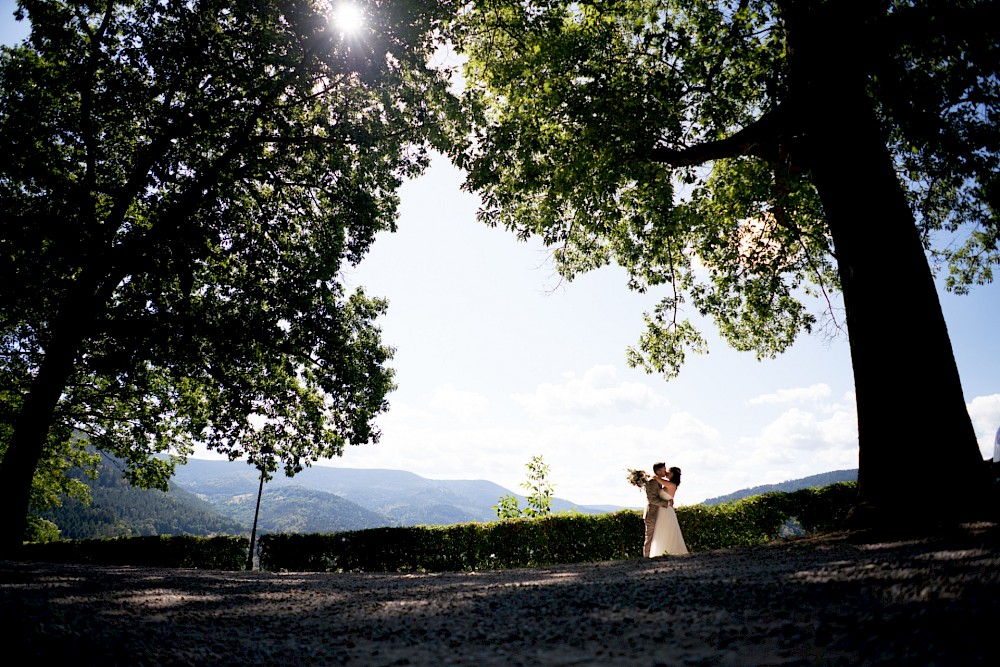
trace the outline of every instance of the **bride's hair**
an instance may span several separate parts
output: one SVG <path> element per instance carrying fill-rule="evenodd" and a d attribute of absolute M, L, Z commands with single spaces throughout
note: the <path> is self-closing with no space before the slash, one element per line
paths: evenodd
<path fill-rule="evenodd" d="M 670 479 L 675 485 L 679 486 L 681 479 L 681 469 L 677 467 L 670 467 L 669 470 L 671 474 Z"/>

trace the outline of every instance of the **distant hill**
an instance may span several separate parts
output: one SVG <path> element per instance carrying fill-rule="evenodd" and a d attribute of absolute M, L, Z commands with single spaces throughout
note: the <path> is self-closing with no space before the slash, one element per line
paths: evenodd
<path fill-rule="evenodd" d="M 392 521 L 384 516 L 366 509 L 357 504 L 336 495 L 294 485 L 280 485 L 273 488 L 265 485 L 261 498 L 260 515 L 258 521 L 258 533 L 329 533 L 392 525 Z M 226 496 L 214 496 L 211 502 L 213 507 L 222 514 L 245 525 L 252 525 L 256 506 L 258 488 L 255 484 L 252 492 Z"/>
<path fill-rule="evenodd" d="M 824 486 L 840 482 L 857 481 L 858 469 L 849 469 L 828 472 L 775 484 L 758 486 L 737 491 L 730 494 L 704 500 L 701 504 L 706 505 L 714 505 L 737 500 L 773 491 L 788 492 L 811 487 Z"/>
<path fill-rule="evenodd" d="M 222 515 L 209 503 L 180 488 L 171 489 L 169 493 L 132 487 L 125 479 L 120 465 L 113 460 L 102 458 L 96 479 L 92 480 L 78 471 L 69 473 L 91 487 L 92 502 L 87 506 L 74 499 L 64 499 L 62 506 L 40 514 L 60 527 L 60 536 L 68 539 L 99 538 L 146 535 L 191 535 L 208 536 L 220 534 L 250 534 L 249 526 Z"/>
<path fill-rule="evenodd" d="M 474 521 L 493 521 L 497 516 L 494 507 L 503 495 L 516 495 L 524 507 L 527 503 L 522 496 L 488 480 L 431 480 L 406 471 L 379 469 L 360 469 L 313 466 L 302 471 L 292 479 L 279 474 L 265 485 L 262 514 L 279 492 L 292 487 L 329 494 L 358 505 L 377 516 L 381 522 L 366 527 L 393 525 L 444 525 Z M 234 516 L 226 506 L 231 498 L 252 494 L 256 497 L 259 479 L 257 470 L 245 463 L 220 460 L 189 459 L 187 464 L 176 469 L 174 480 L 180 486 L 196 494 L 230 517 Z M 554 498 L 553 511 L 574 509 L 583 513 L 599 514 L 621 508 L 581 506 L 563 499 Z"/>

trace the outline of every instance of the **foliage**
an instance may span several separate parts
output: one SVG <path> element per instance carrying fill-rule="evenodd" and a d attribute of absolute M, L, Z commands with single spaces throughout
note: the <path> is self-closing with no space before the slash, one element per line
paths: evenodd
<path fill-rule="evenodd" d="M 641 556 L 642 519 L 633 510 L 624 510 L 616 513 L 600 515 L 562 515 L 531 519 L 524 517 L 488 523 L 472 523 L 437 526 L 378 528 L 331 534 L 271 534 L 260 538 L 260 569 L 275 571 L 375 572 L 380 571 L 448 571 L 532 566 L 564 562 L 596 561 Z"/>
<path fill-rule="evenodd" d="M 172 465 L 197 443 L 252 463 L 270 446 L 289 476 L 319 457 L 339 456 L 345 445 L 377 441 L 374 418 L 388 407 L 384 396 L 393 388 L 388 349 L 375 323 L 387 304 L 342 284 L 343 270 L 361 260 L 377 232 L 393 229 L 399 184 L 426 166 L 426 146 L 440 137 L 439 111 L 449 98 L 446 75 L 427 66 L 443 5 L 434 0 L 373 4 L 366 30 L 355 39 L 330 27 L 326 3 L 304 0 L 101 1 L 25 0 L 19 4 L 32 23 L 29 40 L 0 54 L 0 209 L 4 213 L 0 247 L 0 373 L 4 379 L 2 488 L 8 513 L 24 505 L 21 481 L 40 467 L 58 474 L 60 457 L 40 452 L 66 443 L 72 426 L 86 433 L 95 447 L 126 459 L 130 481 L 164 489 Z"/>
<path fill-rule="evenodd" d="M 554 495 L 554 488 L 547 478 L 551 468 L 544 462 L 541 456 L 535 456 L 525 465 L 529 472 L 526 481 L 521 485 L 527 492 L 527 506 L 524 511 L 525 515 L 530 518 L 547 516 L 551 511 L 552 499 Z"/>
<path fill-rule="evenodd" d="M 525 466 L 528 470 L 527 480 L 520 485 L 528 492 L 527 498 L 527 508 L 520 508 L 518 499 L 514 496 L 509 494 L 502 496 L 495 507 L 499 519 L 517 518 L 522 516 L 531 518 L 548 516 L 551 512 L 554 488 L 547 479 L 550 469 L 541 456 L 534 456 Z"/>
<path fill-rule="evenodd" d="M 680 317 L 688 303 L 699 313 L 713 316 L 730 344 L 769 357 L 789 346 L 798 330 L 811 328 L 814 320 L 791 294 L 810 278 L 829 288 L 837 282 L 828 262 L 822 259 L 828 246 L 814 194 L 796 181 L 789 186 L 798 206 L 791 230 L 777 224 L 766 203 L 776 190 L 759 164 L 744 159 L 722 163 L 710 174 L 660 163 L 650 153 L 657 146 L 682 147 L 713 140 L 749 121 L 752 108 L 764 106 L 763 85 L 779 75 L 782 43 L 770 13 L 732 12 L 704 2 L 537 3 L 479 3 L 458 25 L 459 47 L 469 55 L 467 103 L 476 124 L 474 139 L 459 160 L 470 172 L 468 185 L 483 196 L 482 219 L 490 225 L 501 224 L 522 236 L 537 235 L 551 247 L 561 275 L 569 281 L 581 273 L 614 262 L 629 270 L 629 288 L 642 292 L 665 284 L 668 294 L 651 315 L 639 347 L 630 351 L 629 362 L 674 377 L 688 352 L 704 353 L 706 341 L 689 320 Z M 752 61 L 745 66 L 719 67 L 730 54 Z M 681 203 L 676 194 L 681 183 L 695 192 Z"/>
<path fill-rule="evenodd" d="M 55 428 L 50 435 L 43 450 L 41 462 L 33 476 L 30 495 L 30 506 L 37 511 L 47 511 L 59 508 L 67 501 L 83 504 L 90 503 L 90 488 L 85 478 L 93 479 L 97 476 L 98 454 L 88 447 L 86 439 L 73 434 L 67 437 L 63 428 Z M 12 418 L 16 411 L 9 408 L 8 400 L 20 402 L 13 387 L 0 388 L 0 462 L 3 459 L 12 430 Z M 72 471 L 82 471 L 81 476 Z"/>
<path fill-rule="evenodd" d="M 25 536 L 25 541 L 40 543 L 46 543 L 55 541 L 60 539 L 60 529 L 56 524 L 49 520 L 33 515 L 29 517 L 27 530 Z"/>
<path fill-rule="evenodd" d="M 22 556 L 25 560 L 62 563 L 71 563 L 230 570 L 243 570 L 249 543 L 248 538 L 223 536 L 209 537 L 185 536 L 145 536 L 82 540 L 63 540 L 41 544 L 28 544 L 23 547 Z"/>
<path fill-rule="evenodd" d="M 522 512 L 517 497 L 511 494 L 505 494 L 499 498 L 498 505 L 494 506 L 497 513 L 498 518 L 503 519 L 507 519 L 516 518 L 522 516 Z"/>
<path fill-rule="evenodd" d="M 845 529 L 848 512 L 855 503 L 857 495 L 857 483 L 842 482 L 822 487 L 815 487 L 789 492 L 770 492 L 733 502 L 710 506 L 701 505 L 680 507 L 676 510 L 689 550 L 695 551 L 753 545 L 767 542 L 779 536 L 781 527 L 790 519 L 797 519 L 807 533 L 826 532 Z"/>
<path fill-rule="evenodd" d="M 997 227 L 1000 148 L 993 126 L 1000 96 L 996 82 L 997 42 L 981 32 L 974 34 L 959 24 L 993 11 L 987 3 L 879 2 L 852 13 L 854 4 L 773 0 L 663 0 L 519 2 L 476 2 L 452 24 L 459 49 L 468 55 L 466 101 L 472 136 L 456 159 L 469 170 L 468 186 L 484 197 L 480 217 L 490 225 L 503 225 L 521 236 L 536 235 L 551 247 L 560 273 L 566 280 L 614 261 L 629 272 L 629 288 L 642 292 L 664 285 L 668 294 L 646 319 L 647 329 L 628 362 L 673 377 L 689 352 L 705 352 L 705 340 L 684 313 L 711 316 L 727 343 L 771 358 L 816 324 L 818 315 L 807 310 L 802 297 L 836 291 L 840 282 L 831 257 L 833 244 L 816 188 L 796 156 L 795 134 L 810 131 L 807 116 L 793 106 L 800 82 L 788 61 L 789 33 L 797 11 L 833 16 L 851 28 L 867 61 L 860 64 L 884 122 L 892 128 L 889 143 L 927 247 L 947 234 L 966 232 L 962 242 L 933 245 L 936 256 L 950 264 L 952 289 L 989 281 L 1000 256 Z"/>

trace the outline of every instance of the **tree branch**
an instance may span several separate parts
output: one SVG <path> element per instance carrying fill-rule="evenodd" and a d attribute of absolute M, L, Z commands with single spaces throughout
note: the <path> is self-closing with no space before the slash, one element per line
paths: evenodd
<path fill-rule="evenodd" d="M 776 158 L 781 124 L 786 121 L 786 115 L 781 107 L 766 113 L 756 121 L 727 138 L 698 144 L 687 148 L 677 149 L 661 146 L 652 148 L 648 156 L 652 161 L 676 167 L 694 166 L 715 160 L 744 156 L 754 156 L 770 160 Z"/>

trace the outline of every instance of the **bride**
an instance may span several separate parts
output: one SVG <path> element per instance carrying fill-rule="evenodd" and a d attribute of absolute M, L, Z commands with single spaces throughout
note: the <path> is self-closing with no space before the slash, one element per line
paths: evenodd
<path fill-rule="evenodd" d="M 670 507 L 661 507 L 657 513 L 649 556 L 653 557 L 663 555 L 683 555 L 688 553 L 672 502 Z M 665 500 L 673 500 L 681 478 L 681 470 L 677 467 L 670 467 L 665 478 L 653 477 L 661 486 L 659 497 Z"/>

